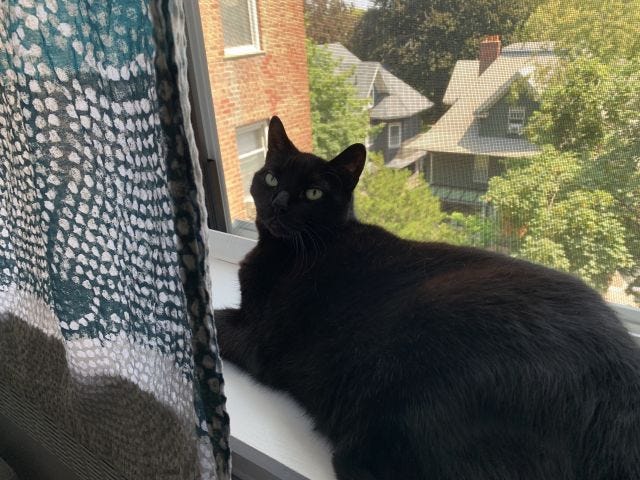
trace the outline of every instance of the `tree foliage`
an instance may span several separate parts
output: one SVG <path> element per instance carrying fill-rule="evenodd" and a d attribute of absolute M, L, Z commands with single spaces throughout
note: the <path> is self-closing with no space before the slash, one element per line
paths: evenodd
<path fill-rule="evenodd" d="M 572 57 L 586 55 L 598 58 L 607 63 L 621 59 L 630 59 L 640 57 L 640 0 L 547 0 L 538 6 L 527 21 L 521 34 L 523 38 L 536 41 L 554 41 L 558 48 Z"/>
<path fill-rule="evenodd" d="M 307 37 L 317 44 L 324 44 L 337 42 L 347 45 L 364 11 L 345 4 L 343 0 L 304 0 L 304 11 Z"/>
<path fill-rule="evenodd" d="M 561 66 L 544 91 L 540 110 L 533 115 L 527 127 L 527 132 L 532 141 L 544 147 L 543 153 L 510 168 L 506 174 L 491 181 L 488 196 L 497 208 L 504 226 L 503 232 L 515 242 L 515 252 L 523 257 L 575 273 L 600 290 L 605 290 L 611 277 L 617 271 L 630 273 L 637 278 L 637 270 L 640 265 L 640 111 L 640 64 L 635 60 L 620 60 L 608 65 L 598 58 L 581 56 L 570 60 Z"/>
<path fill-rule="evenodd" d="M 544 148 L 539 156 L 514 162 L 504 175 L 491 180 L 487 196 L 497 208 L 503 241 L 510 243 L 517 255 L 578 275 L 603 292 L 616 272 L 626 273 L 634 278 L 631 287 L 640 285 L 640 0 L 547 0 L 534 11 L 521 32 L 521 39 L 533 41 L 548 40 L 554 42 L 560 62 L 552 73 L 540 79 L 543 86 L 540 109 L 531 118 L 526 128 L 528 139 Z"/>
<path fill-rule="evenodd" d="M 550 79 L 542 97 L 541 109 L 533 115 L 527 127 L 527 133 L 533 142 L 540 145 L 550 144 L 563 151 L 598 152 L 607 148 L 613 141 L 636 138 L 640 135 L 640 63 L 636 60 L 622 60 L 610 65 L 597 58 L 582 56 L 569 61 L 561 66 Z"/>
<path fill-rule="evenodd" d="M 448 215 L 441 210 L 439 199 L 430 190 L 422 176 L 412 176 L 410 172 L 404 169 L 397 170 L 385 167 L 381 155 L 373 153 L 369 157 L 369 162 L 355 192 L 355 211 L 359 221 L 378 225 L 403 238 L 425 241 L 445 241 L 451 243 L 462 243 L 465 239 L 464 234 L 451 226 L 448 221 Z"/>
<path fill-rule="evenodd" d="M 605 290 L 612 275 L 617 270 L 631 267 L 633 263 L 628 245 L 627 232 L 618 211 L 614 196 L 600 185 L 589 185 L 586 181 L 589 161 L 572 152 L 561 152 L 552 147 L 546 147 L 542 154 L 509 169 L 504 176 L 491 178 L 487 197 L 498 210 L 504 226 L 503 231 L 511 240 L 511 246 L 515 254 L 552 267 L 575 273 L 600 291 Z"/>
<path fill-rule="evenodd" d="M 367 11 L 356 28 L 349 48 L 363 60 L 380 61 L 394 74 L 431 99 L 439 103 L 443 96 L 453 68 L 458 59 L 477 59 L 479 42 L 485 35 L 500 34 L 504 43 L 510 43 L 515 33 L 524 23 L 539 0 L 374 0 L 375 7 Z"/>
<path fill-rule="evenodd" d="M 363 142 L 368 134 L 374 134 L 370 126 L 367 108 L 368 99 L 358 99 L 356 90 L 350 79 L 351 72 L 335 73 L 339 63 L 332 56 L 328 50 L 315 44 L 311 41 L 307 41 L 307 55 L 309 79 L 313 143 L 313 152 L 324 158 L 331 158 L 351 144 Z"/>

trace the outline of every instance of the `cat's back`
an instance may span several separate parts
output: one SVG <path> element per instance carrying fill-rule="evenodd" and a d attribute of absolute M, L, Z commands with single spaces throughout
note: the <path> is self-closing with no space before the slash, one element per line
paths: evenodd
<path fill-rule="evenodd" d="M 377 332 L 372 345 L 384 350 L 394 346 L 423 353 L 425 360 L 431 354 L 421 346 L 440 346 L 446 354 L 441 356 L 443 364 L 466 363 L 456 356 L 466 351 L 484 360 L 500 361 L 500 357 L 521 358 L 525 363 L 545 352 L 559 361 L 590 363 L 587 352 L 596 350 L 614 352 L 622 358 L 626 356 L 640 375 L 640 354 L 615 314 L 597 293 L 573 276 L 522 260 L 475 248 L 403 240 L 378 227 L 353 222 L 329 262 L 326 286 L 331 291 L 327 298 L 342 299 L 334 302 L 329 316 L 351 331 L 353 338 L 372 338 L 367 332 Z M 380 342 L 379 336 L 390 340 Z"/>
<path fill-rule="evenodd" d="M 481 297 L 503 297 L 503 301 L 528 302 L 539 296 L 541 301 L 551 301 L 556 298 L 561 298 L 563 304 L 588 301 L 603 305 L 599 295 L 575 277 L 546 267 L 483 249 L 435 242 L 421 242 L 402 239 L 377 226 L 353 222 L 339 237 L 322 268 L 334 278 L 343 278 L 345 282 L 358 282 L 353 287 L 363 291 L 374 291 L 380 288 L 394 287 L 396 295 L 413 293 L 421 297 L 429 296 L 434 300 L 457 302 L 474 302 Z"/>

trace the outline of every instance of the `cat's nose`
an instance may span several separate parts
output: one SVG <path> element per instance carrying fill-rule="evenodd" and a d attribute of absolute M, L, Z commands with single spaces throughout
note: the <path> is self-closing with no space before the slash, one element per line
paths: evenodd
<path fill-rule="evenodd" d="M 272 200 L 272 204 L 275 210 L 279 213 L 286 211 L 288 206 L 289 199 L 290 197 L 288 191 L 279 191 Z"/>

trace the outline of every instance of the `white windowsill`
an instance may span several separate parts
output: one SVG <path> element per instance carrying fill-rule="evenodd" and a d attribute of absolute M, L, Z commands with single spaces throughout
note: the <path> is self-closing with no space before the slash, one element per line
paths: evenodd
<path fill-rule="evenodd" d="M 278 479 L 295 480 L 309 479 L 314 480 L 334 480 L 330 448 L 326 440 L 316 433 L 310 420 L 301 407 L 285 394 L 270 389 L 257 383 L 230 362 L 224 362 L 225 393 L 231 425 L 231 445 L 234 452 L 233 465 L 233 475 L 242 480 L 274 480 Z M 255 245 L 255 241 L 227 234 L 209 231 L 209 246 L 212 260 L 210 264 L 214 308 L 238 306 L 240 300 L 239 287 L 237 277 L 238 261 Z"/>
<path fill-rule="evenodd" d="M 247 46 L 232 47 L 224 49 L 224 59 L 234 59 L 251 56 L 260 55 L 264 54 L 266 52 L 254 46 L 247 45 Z"/>
<path fill-rule="evenodd" d="M 310 420 L 301 407 L 286 395 L 258 384 L 231 363 L 224 363 L 224 371 L 227 408 L 231 421 L 231 444 L 234 451 L 234 475 L 241 480 L 301 480 L 305 478 L 313 480 L 335 480 L 331 460 L 331 451 L 328 442 L 315 432 Z M 209 230 L 208 237 L 214 308 L 238 306 L 240 299 L 239 286 L 237 277 L 238 263 L 255 245 L 257 241 L 233 235 Z M 640 312 L 635 308 L 611 304 L 623 322 L 640 325 Z M 631 331 L 632 336 L 640 338 L 640 327 Z"/>

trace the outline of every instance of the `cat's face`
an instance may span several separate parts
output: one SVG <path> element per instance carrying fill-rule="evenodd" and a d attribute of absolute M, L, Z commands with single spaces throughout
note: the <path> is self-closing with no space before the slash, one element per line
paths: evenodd
<path fill-rule="evenodd" d="M 265 230 L 276 238 L 301 238 L 329 234 L 346 221 L 353 192 L 364 164 L 366 152 L 363 146 L 359 144 L 353 145 L 329 162 L 311 154 L 300 152 L 287 137 L 283 126 L 278 118 L 274 116 L 269 125 L 269 144 L 265 166 L 254 175 L 251 191 L 255 203 L 257 216 L 256 223 L 261 233 Z"/>

